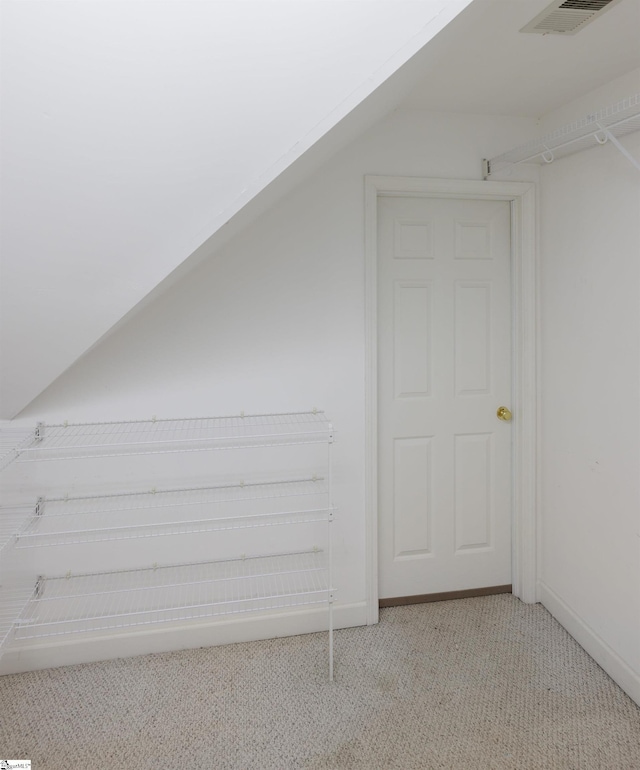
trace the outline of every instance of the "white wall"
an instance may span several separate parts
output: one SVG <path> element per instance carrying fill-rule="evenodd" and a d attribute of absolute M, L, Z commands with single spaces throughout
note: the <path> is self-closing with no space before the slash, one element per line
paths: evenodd
<path fill-rule="evenodd" d="M 340 153 L 298 189 L 83 358 L 28 407 L 21 419 L 48 422 L 183 416 L 324 408 L 335 423 L 338 438 L 335 448 L 335 499 L 340 511 L 335 526 L 338 603 L 355 609 L 340 622 L 362 622 L 365 596 L 364 453 L 364 174 L 379 174 L 479 179 L 482 160 L 535 136 L 537 128 L 533 119 L 433 114 L 418 111 L 394 113 Z M 64 482 L 47 477 L 47 483 L 67 484 L 60 492 L 88 491 L 87 466 L 76 465 Z M 145 541 L 139 541 L 139 559 L 151 561 Z M 143 483 L 124 468 L 127 483 Z M 176 561 L 186 561 L 178 543 L 174 555 Z M 98 484 L 108 483 L 98 475 Z"/>
<path fill-rule="evenodd" d="M 340 0 L 246 0 L 87 2 L 80 0 L 8 0 L 2 4 L 2 247 L 0 417 L 12 418 L 222 226 L 393 73 L 444 26 L 471 0 L 386 0 L 344 3 Z"/>
<path fill-rule="evenodd" d="M 640 703 L 640 324 L 640 173 L 610 144 L 568 157 L 543 168 L 541 183 L 541 488 L 541 600 L 615 679 Z M 637 70 L 544 119 L 543 130 L 555 129 L 639 91 L 640 74 Z M 640 159 L 640 136 L 636 133 L 621 142 Z"/>

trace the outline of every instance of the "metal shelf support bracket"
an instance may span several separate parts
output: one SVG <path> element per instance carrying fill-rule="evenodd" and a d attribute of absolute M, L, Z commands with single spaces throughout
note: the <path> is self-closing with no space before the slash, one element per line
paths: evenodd
<path fill-rule="evenodd" d="M 607 128 L 603 127 L 598 124 L 600 132 L 604 135 L 605 139 L 604 141 L 599 141 L 597 133 L 593 135 L 598 143 L 603 144 L 608 140 L 618 149 L 620 153 L 626 157 L 639 172 L 640 170 L 640 161 L 633 156 L 620 142 Z"/>

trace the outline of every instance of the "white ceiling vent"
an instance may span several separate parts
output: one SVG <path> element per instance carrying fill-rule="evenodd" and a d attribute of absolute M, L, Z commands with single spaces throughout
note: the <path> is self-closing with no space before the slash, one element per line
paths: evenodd
<path fill-rule="evenodd" d="M 519 31 L 527 33 L 550 34 L 574 34 L 621 0 L 556 0 L 552 4 Z"/>

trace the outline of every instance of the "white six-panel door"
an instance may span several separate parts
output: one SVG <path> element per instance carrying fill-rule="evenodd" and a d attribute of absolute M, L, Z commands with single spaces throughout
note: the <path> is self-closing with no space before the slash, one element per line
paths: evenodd
<path fill-rule="evenodd" d="M 380 599 L 511 584 L 511 424 L 496 417 L 499 406 L 511 407 L 510 204 L 506 201 L 456 200 L 391 196 L 378 198 L 378 319 L 379 581 Z"/>

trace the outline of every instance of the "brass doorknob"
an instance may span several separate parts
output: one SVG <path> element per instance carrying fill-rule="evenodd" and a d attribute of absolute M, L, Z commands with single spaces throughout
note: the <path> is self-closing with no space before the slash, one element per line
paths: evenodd
<path fill-rule="evenodd" d="M 497 414 L 498 419 L 506 422 L 511 421 L 512 417 L 511 411 L 505 406 L 498 407 Z"/>

